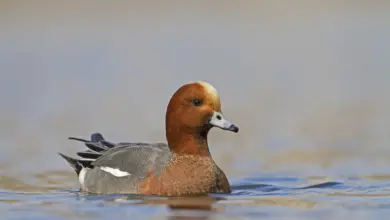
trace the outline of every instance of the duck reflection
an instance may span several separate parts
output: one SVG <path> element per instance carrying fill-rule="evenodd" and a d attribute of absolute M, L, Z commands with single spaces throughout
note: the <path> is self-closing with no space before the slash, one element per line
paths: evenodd
<path fill-rule="evenodd" d="M 131 195 L 94 195 L 82 196 L 87 194 L 78 194 L 81 196 L 80 199 L 91 200 L 103 200 L 107 202 L 119 202 L 135 204 L 142 205 L 160 205 L 168 207 L 171 213 L 167 218 L 169 220 L 205 220 L 209 219 L 212 214 L 220 210 L 213 205 L 219 201 L 226 199 L 222 197 L 215 197 L 210 195 L 206 195 L 189 197 L 163 197 L 153 196 Z"/>

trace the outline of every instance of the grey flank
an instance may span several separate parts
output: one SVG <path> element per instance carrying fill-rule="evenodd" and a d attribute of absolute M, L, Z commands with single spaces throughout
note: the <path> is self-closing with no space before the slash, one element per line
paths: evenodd
<path fill-rule="evenodd" d="M 91 135 L 91 141 L 77 138 L 69 138 L 75 140 L 82 141 L 90 150 L 78 152 L 80 159 L 73 159 L 61 154 L 74 169 L 79 176 L 80 169 L 85 170 L 84 183 L 81 188 L 84 191 L 92 193 L 137 193 L 138 189 L 137 182 L 143 179 L 148 172 L 152 170 L 157 175 L 162 170 L 169 165 L 172 155 L 166 143 L 154 143 L 150 144 L 144 143 L 120 143 L 116 144 L 106 141 L 99 132 Z M 107 167 L 120 170 L 120 171 L 129 173 L 130 175 L 118 177 L 101 169 L 101 167 Z M 95 138 L 100 136 L 102 138 Z"/>

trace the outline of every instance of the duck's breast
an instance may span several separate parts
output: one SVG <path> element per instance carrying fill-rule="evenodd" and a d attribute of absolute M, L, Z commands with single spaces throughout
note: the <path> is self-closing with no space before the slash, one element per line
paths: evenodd
<path fill-rule="evenodd" d="M 170 164 L 157 175 L 154 175 L 154 172 L 150 173 L 146 179 L 140 184 L 140 192 L 144 194 L 153 194 L 167 196 L 174 196 L 191 195 L 209 193 L 230 193 L 230 185 L 224 173 L 214 162 L 211 157 L 198 156 L 194 155 L 181 155 L 173 154 Z"/>

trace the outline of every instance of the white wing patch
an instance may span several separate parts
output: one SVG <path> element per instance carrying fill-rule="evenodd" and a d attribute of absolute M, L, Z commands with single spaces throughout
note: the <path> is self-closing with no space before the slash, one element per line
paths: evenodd
<path fill-rule="evenodd" d="M 79 176 L 79 181 L 82 187 L 83 186 L 84 186 L 85 177 L 87 170 L 87 168 L 82 168 L 80 171 L 79 175 L 78 178 Z"/>
<path fill-rule="evenodd" d="M 104 171 L 113 175 L 114 176 L 118 177 L 122 177 L 131 175 L 130 173 L 123 171 L 120 170 L 120 169 L 108 167 L 100 167 L 100 169 Z"/>

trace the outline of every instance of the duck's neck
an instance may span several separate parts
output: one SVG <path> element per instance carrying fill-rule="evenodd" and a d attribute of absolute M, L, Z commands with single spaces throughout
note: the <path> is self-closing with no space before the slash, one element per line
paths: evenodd
<path fill-rule="evenodd" d="M 166 136 L 170 150 L 174 153 L 179 154 L 192 155 L 207 156 L 211 156 L 208 146 L 207 138 L 208 130 L 200 131 L 190 131 L 190 130 L 177 127 L 167 126 L 166 131 Z"/>

